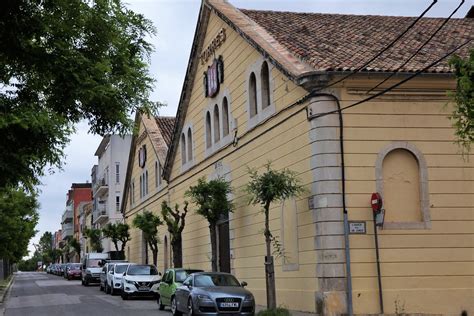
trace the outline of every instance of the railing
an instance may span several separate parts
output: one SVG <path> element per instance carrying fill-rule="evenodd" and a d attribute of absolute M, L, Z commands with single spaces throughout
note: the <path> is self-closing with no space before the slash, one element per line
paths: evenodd
<path fill-rule="evenodd" d="M 62 216 L 62 223 L 68 223 L 73 221 L 73 211 L 71 210 L 66 209 Z"/>
<path fill-rule="evenodd" d="M 68 224 L 63 224 L 62 226 L 61 239 L 64 240 L 68 237 L 73 235 L 73 224 L 71 223 L 66 223 Z"/>

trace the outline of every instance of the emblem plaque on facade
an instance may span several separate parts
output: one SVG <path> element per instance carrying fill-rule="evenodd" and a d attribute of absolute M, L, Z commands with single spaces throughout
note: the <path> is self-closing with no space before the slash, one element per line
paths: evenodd
<path fill-rule="evenodd" d="M 220 83 L 223 83 L 224 77 L 224 70 L 223 59 L 220 55 L 218 59 L 215 58 L 210 66 L 208 66 L 207 72 L 204 73 L 203 81 L 205 97 L 214 97 L 219 91 Z"/>
<path fill-rule="evenodd" d="M 138 156 L 139 156 L 138 158 L 139 166 L 142 168 L 144 168 L 146 161 L 146 154 L 147 156 L 146 150 L 146 146 L 144 145 L 139 149 Z"/>

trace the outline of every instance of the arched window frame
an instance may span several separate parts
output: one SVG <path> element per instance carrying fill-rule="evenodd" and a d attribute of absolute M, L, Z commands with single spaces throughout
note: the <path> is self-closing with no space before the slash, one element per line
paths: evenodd
<path fill-rule="evenodd" d="M 205 114 L 205 137 L 206 149 L 207 149 L 211 148 L 213 143 L 212 138 L 212 129 L 211 116 L 210 111 L 206 111 Z"/>
<path fill-rule="evenodd" d="M 420 190 L 420 205 L 422 218 L 422 222 L 384 222 L 383 229 L 431 229 L 431 221 L 429 201 L 428 174 L 426 161 L 421 151 L 412 144 L 408 142 L 392 142 L 381 150 L 378 155 L 375 166 L 376 186 L 376 190 L 383 198 L 384 194 L 383 187 L 383 161 L 388 154 L 397 149 L 403 149 L 409 151 L 414 156 L 418 163 Z"/>
<path fill-rule="evenodd" d="M 217 96 L 211 100 L 204 112 L 203 118 L 205 131 L 204 135 L 205 149 L 205 157 L 209 156 L 232 142 L 233 138 L 233 131 L 236 127 L 236 123 L 232 116 L 232 101 L 230 95 L 230 91 L 227 89 L 221 89 Z M 224 99 L 227 100 L 227 125 L 229 129 L 229 133 L 224 136 Z M 219 115 L 219 123 L 215 124 L 214 111 L 217 104 Z M 219 141 L 215 141 L 214 133 L 217 133 L 215 129 L 218 129 L 220 137 Z M 208 133 L 207 122 L 207 118 L 208 114 L 210 118 L 210 134 Z"/>
<path fill-rule="evenodd" d="M 221 137 L 221 126 L 220 122 L 221 118 L 220 115 L 221 111 L 219 109 L 219 105 L 217 104 L 215 104 L 213 110 L 213 116 L 212 114 L 214 126 L 213 133 L 213 139 L 214 143 L 218 143 L 220 141 Z"/>
<path fill-rule="evenodd" d="M 192 124 L 189 123 L 183 126 L 181 137 L 181 154 L 182 160 L 181 171 L 184 172 L 189 169 L 194 165 L 195 157 L 194 130 Z M 182 161 L 184 157 L 184 162 Z"/>
<path fill-rule="evenodd" d="M 272 76 L 272 72 L 274 67 L 269 61 L 261 57 L 253 64 L 247 69 L 246 76 L 247 80 L 246 84 L 247 90 L 247 116 L 248 120 L 247 127 L 249 130 L 254 128 L 276 112 L 275 107 L 273 96 L 274 86 L 274 80 Z M 262 102 L 262 66 L 266 63 L 268 67 L 268 96 L 270 103 L 267 107 L 263 107 Z M 257 88 L 257 114 L 253 116 L 251 114 L 251 105 L 250 77 L 253 72 L 257 80 L 256 84 Z"/>

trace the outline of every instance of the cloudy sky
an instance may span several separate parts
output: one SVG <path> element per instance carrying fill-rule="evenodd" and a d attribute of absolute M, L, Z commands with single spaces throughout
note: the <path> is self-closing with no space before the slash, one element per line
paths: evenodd
<path fill-rule="evenodd" d="M 128 6 L 135 11 L 144 14 L 148 19 L 152 20 L 157 29 L 157 35 L 149 40 L 155 45 L 155 52 L 151 57 L 151 72 L 157 81 L 156 86 L 152 94 L 152 100 L 165 102 L 168 106 L 159 111 L 161 115 L 175 115 L 199 12 L 201 0 L 127 0 Z M 43 184 L 40 188 L 42 192 L 40 196 L 40 221 L 37 227 L 39 231 L 32 243 L 37 243 L 41 235 L 46 231 L 54 232 L 60 228 L 61 216 L 65 208 L 66 194 L 72 183 L 90 181 L 91 168 L 98 161 L 94 153 L 101 140 L 99 137 L 87 133 L 88 128 L 86 123 L 77 126 L 78 133 L 72 137 L 70 145 L 66 148 L 66 161 L 63 170 L 47 176 L 42 179 Z M 234 6 L 242 8 L 287 11 L 356 14 L 418 16 L 432 1 L 430 0 L 308 0 L 304 1 L 296 0 L 277 1 L 273 0 L 229 0 Z M 438 0 L 437 4 L 431 9 L 427 16 L 438 17 L 447 17 L 461 0 Z M 472 0 L 467 0 L 463 7 L 457 12 L 456 17 L 464 17 L 466 13 L 472 4 Z M 34 250 L 31 243 L 30 250 Z"/>

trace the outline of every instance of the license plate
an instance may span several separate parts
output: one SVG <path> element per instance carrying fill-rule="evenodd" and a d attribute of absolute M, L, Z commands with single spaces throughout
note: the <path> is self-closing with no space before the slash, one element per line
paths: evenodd
<path fill-rule="evenodd" d="M 138 290 L 143 291 L 148 291 L 151 289 L 149 287 L 143 286 L 138 288 L 140 289 Z"/>
<path fill-rule="evenodd" d="M 222 302 L 224 303 L 220 303 L 220 307 L 225 308 L 237 308 L 239 307 L 239 303 L 235 302 Z"/>

